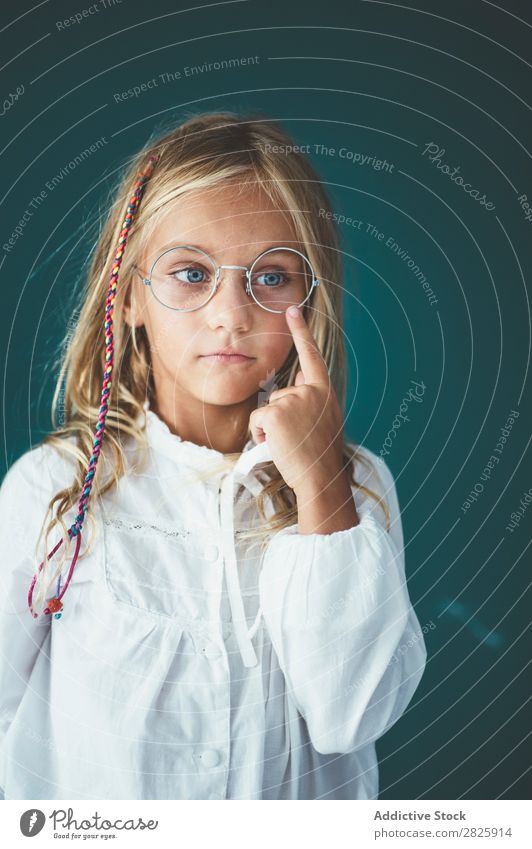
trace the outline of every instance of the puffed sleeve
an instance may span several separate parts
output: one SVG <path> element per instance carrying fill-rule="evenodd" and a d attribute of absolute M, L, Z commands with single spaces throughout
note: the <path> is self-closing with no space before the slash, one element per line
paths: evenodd
<path fill-rule="evenodd" d="M 48 503 L 52 496 L 50 478 L 42 447 L 38 447 L 26 453 L 12 465 L 3 479 L 0 489 L 0 793 L 3 799 L 5 758 L 4 747 L 6 735 L 30 679 L 31 673 L 50 628 L 51 617 L 47 614 L 33 619 L 26 602 L 30 581 L 39 564 L 33 554 Z"/>
<path fill-rule="evenodd" d="M 287 692 L 306 722 L 313 746 L 322 754 L 351 752 L 378 739 L 398 720 L 411 700 L 423 674 L 426 658 L 426 649 L 420 625 L 411 603 L 406 585 L 402 528 L 395 482 L 387 465 L 368 449 L 361 449 L 362 456 L 371 463 L 369 474 L 357 461 L 355 479 L 385 498 L 390 511 L 391 527 L 387 532 L 383 510 L 377 503 L 353 487 L 353 494 L 360 521 L 356 527 L 328 534 L 298 534 L 296 525 L 278 532 L 269 542 L 265 550 L 259 580 L 260 601 L 265 622 L 287 684 Z"/>

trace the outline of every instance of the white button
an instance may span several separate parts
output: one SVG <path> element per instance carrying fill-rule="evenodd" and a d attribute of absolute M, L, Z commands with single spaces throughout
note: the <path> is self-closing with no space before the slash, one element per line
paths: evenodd
<path fill-rule="evenodd" d="M 207 768 L 211 768 L 215 766 L 219 763 L 221 758 L 219 750 L 211 749 L 207 749 L 199 753 L 199 757 L 203 765 Z"/>
<path fill-rule="evenodd" d="M 214 562 L 218 559 L 219 555 L 219 548 L 214 544 L 207 544 L 204 549 L 204 558 L 210 562 Z"/>
<path fill-rule="evenodd" d="M 213 659 L 220 657 L 221 653 L 221 650 L 217 644 L 213 642 L 207 644 L 203 647 L 202 651 L 206 657 Z"/>

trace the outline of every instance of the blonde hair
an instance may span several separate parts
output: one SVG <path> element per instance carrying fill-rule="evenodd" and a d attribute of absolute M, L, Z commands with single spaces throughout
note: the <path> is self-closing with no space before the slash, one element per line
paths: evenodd
<path fill-rule="evenodd" d="M 59 575 L 71 543 L 63 516 L 78 501 L 91 454 L 101 398 L 101 380 L 105 364 L 104 309 L 111 266 L 134 179 L 150 155 L 159 157 L 132 225 L 123 258 L 116 292 L 114 330 L 115 364 L 101 455 L 93 481 L 92 498 L 96 498 L 114 487 L 127 469 L 122 440 L 130 436 L 143 457 L 147 457 L 144 410 L 144 401 L 155 397 L 148 339 L 144 326 L 133 328 L 125 322 L 121 312 L 133 277 L 133 269 L 167 204 L 191 190 L 208 189 L 236 180 L 244 187 L 256 182 L 266 191 L 274 204 L 288 213 L 297 238 L 322 284 L 314 292 L 310 303 L 304 306 L 305 316 L 327 366 L 342 411 L 346 404 L 346 359 L 342 333 L 342 265 L 338 238 L 327 193 L 311 164 L 298 152 L 293 152 L 293 140 L 272 121 L 260 115 L 241 116 L 227 111 L 195 115 L 156 137 L 133 157 L 112 191 L 105 220 L 95 246 L 78 312 L 80 317 L 61 345 L 58 364 L 60 368 L 52 403 L 53 431 L 41 441 L 69 455 L 77 464 L 72 484 L 52 496 L 36 547 L 44 537 L 42 561 L 48 556 L 50 532 L 60 526 L 63 536 L 62 556 L 50 581 Z M 272 532 L 296 523 L 297 507 L 293 491 L 287 486 L 273 463 L 266 463 L 261 470 L 264 486 L 256 500 L 260 518 L 266 521 L 265 500 L 269 498 L 275 511 L 263 526 L 238 532 L 240 537 L 266 540 Z M 386 502 L 354 479 L 354 463 L 357 458 L 371 467 L 356 445 L 343 439 L 343 463 L 349 468 L 353 486 L 377 501 L 384 511 L 388 530 L 390 519 Z M 277 389 L 293 385 L 299 365 L 294 347 L 275 379 Z M 63 422 L 58 426 L 55 408 L 62 398 Z M 87 514 L 93 533 L 96 525 L 89 509 Z M 225 455 L 230 464 L 240 455 Z"/>

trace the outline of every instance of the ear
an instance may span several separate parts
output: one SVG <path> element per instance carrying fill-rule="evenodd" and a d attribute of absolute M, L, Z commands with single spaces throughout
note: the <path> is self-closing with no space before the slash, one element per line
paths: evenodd
<path fill-rule="evenodd" d="M 125 322 L 131 327 L 140 327 L 144 325 L 144 322 L 138 316 L 138 304 L 134 302 L 139 299 L 132 297 L 133 283 L 131 282 L 127 290 L 124 300 L 122 314 Z"/>

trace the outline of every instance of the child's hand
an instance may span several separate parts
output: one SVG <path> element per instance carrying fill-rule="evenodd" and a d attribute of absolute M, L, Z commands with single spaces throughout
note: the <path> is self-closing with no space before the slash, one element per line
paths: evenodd
<path fill-rule="evenodd" d="M 335 480 L 333 487 L 339 482 L 345 486 L 346 473 L 343 469 L 342 442 L 343 421 L 338 401 L 330 380 L 327 368 L 310 330 L 300 310 L 298 317 L 292 317 L 288 309 L 285 314 L 299 357 L 301 369 L 296 376 L 295 385 L 272 391 L 268 405 L 260 407 L 252 412 L 250 419 L 252 438 L 257 443 L 267 440 L 273 460 L 287 485 L 294 490 L 297 497 L 314 497 Z"/>

